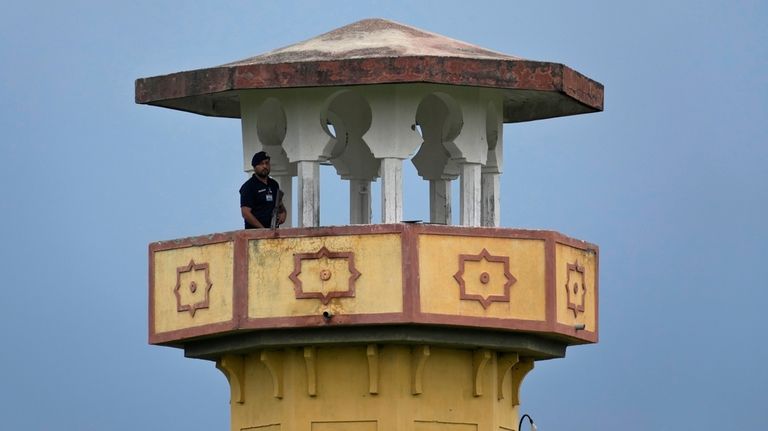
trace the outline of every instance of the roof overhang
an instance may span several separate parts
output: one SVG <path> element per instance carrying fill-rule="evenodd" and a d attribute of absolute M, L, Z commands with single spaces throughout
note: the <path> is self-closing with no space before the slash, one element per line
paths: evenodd
<path fill-rule="evenodd" d="M 153 105 L 215 117 L 240 118 L 239 92 L 248 90 L 390 84 L 425 83 L 490 88 L 498 89 L 504 93 L 504 123 L 518 122 L 603 111 L 603 85 L 562 64 L 556 63 L 510 59 L 486 59 L 430 56 L 400 56 L 257 64 L 234 64 L 136 79 L 136 103 Z"/>

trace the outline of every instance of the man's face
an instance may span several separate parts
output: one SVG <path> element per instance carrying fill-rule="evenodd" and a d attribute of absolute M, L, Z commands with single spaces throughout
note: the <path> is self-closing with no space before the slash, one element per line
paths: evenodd
<path fill-rule="evenodd" d="M 254 166 L 254 171 L 257 176 L 261 178 L 265 178 L 269 176 L 271 166 L 270 165 L 270 161 L 269 159 L 265 159 L 258 164 Z"/>

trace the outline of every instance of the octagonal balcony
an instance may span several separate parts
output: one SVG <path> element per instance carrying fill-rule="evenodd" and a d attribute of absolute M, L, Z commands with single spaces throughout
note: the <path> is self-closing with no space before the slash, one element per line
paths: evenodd
<path fill-rule="evenodd" d="M 214 358 L 222 352 L 274 345 L 383 342 L 387 341 L 492 347 L 523 352 L 535 358 L 561 357 L 568 345 L 597 342 L 598 332 L 598 247 L 551 231 L 407 224 L 390 224 L 310 228 L 238 231 L 153 243 L 149 247 L 149 342 L 185 348 L 188 357 Z"/>

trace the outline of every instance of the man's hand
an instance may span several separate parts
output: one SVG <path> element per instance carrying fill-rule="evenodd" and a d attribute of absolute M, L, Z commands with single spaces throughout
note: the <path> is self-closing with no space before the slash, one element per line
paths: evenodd
<path fill-rule="evenodd" d="M 256 218 L 251 212 L 251 208 L 249 207 L 241 206 L 241 212 L 243 219 L 249 223 L 249 224 L 258 228 L 264 228 L 264 227 Z"/>

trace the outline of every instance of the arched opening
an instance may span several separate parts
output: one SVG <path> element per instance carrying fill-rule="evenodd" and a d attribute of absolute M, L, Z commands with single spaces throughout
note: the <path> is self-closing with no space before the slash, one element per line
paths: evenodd
<path fill-rule="evenodd" d="M 431 93 L 423 98 L 416 111 L 416 123 L 423 139 L 422 145 L 411 160 L 419 175 L 429 182 L 429 219 L 430 223 L 449 224 L 454 223 L 452 211 L 452 181 L 458 177 L 459 173 L 453 158 L 457 156 L 453 141 L 460 132 L 462 127 L 462 115 L 460 107 L 449 95 L 442 93 Z"/>

